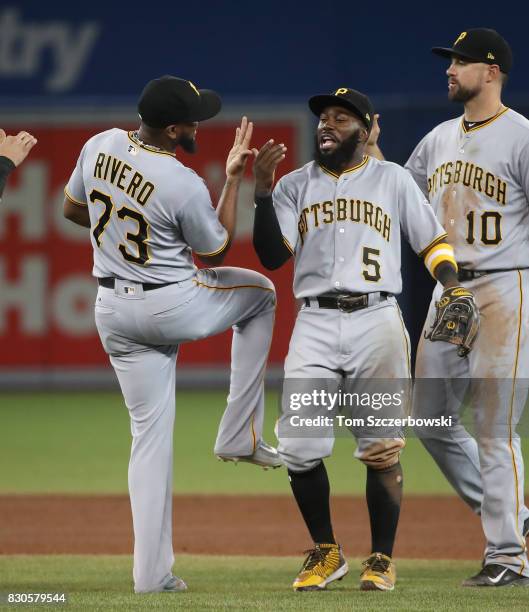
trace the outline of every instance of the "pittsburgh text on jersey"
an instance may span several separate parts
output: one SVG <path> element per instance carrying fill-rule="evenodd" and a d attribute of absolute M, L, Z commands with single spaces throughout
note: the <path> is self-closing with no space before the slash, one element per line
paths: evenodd
<path fill-rule="evenodd" d="M 428 176 L 428 190 L 430 197 L 433 195 L 443 186 L 451 184 L 455 185 L 460 183 L 495 200 L 502 205 L 506 205 L 506 199 L 507 185 L 505 181 L 475 164 L 460 160 L 454 162 L 450 161 L 438 166 L 429 178 Z"/>
<path fill-rule="evenodd" d="M 339 198 L 333 201 L 318 202 L 302 209 L 298 222 L 298 229 L 302 244 L 306 234 L 313 228 L 317 228 L 337 222 L 343 222 L 348 221 L 367 225 L 382 235 L 385 240 L 389 242 L 391 229 L 391 218 L 380 206 L 367 201 L 356 199 Z"/>

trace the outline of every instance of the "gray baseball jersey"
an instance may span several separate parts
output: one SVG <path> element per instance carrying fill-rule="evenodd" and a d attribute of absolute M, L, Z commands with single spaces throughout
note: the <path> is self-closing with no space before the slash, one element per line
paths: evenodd
<path fill-rule="evenodd" d="M 65 191 L 69 198 L 81 205 L 89 205 L 92 244 L 94 248 L 94 277 L 115 277 L 143 282 L 160 283 L 183 281 L 191 277 L 196 271 L 191 252 L 210 255 L 222 251 L 228 240 L 227 232 L 220 223 L 212 206 L 208 190 L 204 182 L 194 171 L 180 163 L 173 154 L 144 146 L 131 133 L 115 128 L 96 135 L 85 144 Z"/>
<path fill-rule="evenodd" d="M 529 267 L 529 120 L 511 109 L 505 109 L 487 123 L 466 130 L 461 117 L 442 123 L 425 136 L 412 153 L 406 166 L 430 202 L 448 235 L 448 241 L 454 248 L 457 261 L 464 267 L 472 269 L 508 269 Z"/>
<path fill-rule="evenodd" d="M 487 543 L 484 562 L 500 564 L 529 577 L 525 539 L 522 534 L 529 512 L 524 503 L 523 459 L 516 425 L 521 416 L 527 395 L 527 379 L 529 375 L 529 349 L 527 296 L 529 289 L 529 252 L 529 121 L 511 109 L 504 109 L 488 121 L 466 129 L 462 117 L 442 123 L 425 136 L 413 152 L 406 166 L 430 201 L 439 219 L 444 225 L 459 264 L 468 269 L 497 271 L 464 283 L 474 293 L 481 315 L 480 333 L 474 348 L 467 359 L 459 359 L 454 346 L 442 343 L 437 347 L 421 338 L 417 354 L 414 411 L 431 416 L 452 415 L 455 424 L 438 436 L 430 435 L 422 441 L 458 493 L 481 516 Z M 503 426 L 508 433 L 502 435 L 476 435 L 487 439 L 479 446 L 458 420 L 463 404 L 464 393 L 453 393 L 462 380 L 471 379 L 475 388 L 472 414 L 477 423 L 484 420 Z M 429 329 L 435 317 L 435 303 L 443 289 L 437 285 L 424 328 Z M 441 379 L 437 385 L 430 379 Z"/>
<path fill-rule="evenodd" d="M 365 293 L 379 291 L 397 294 L 401 292 L 401 229 L 416 253 L 423 253 L 445 233 L 424 196 L 406 171 L 396 164 L 365 156 L 360 164 L 338 176 L 312 161 L 278 180 L 273 195 L 274 204 L 285 242 L 295 256 L 294 292 L 297 298 L 315 296 L 333 292 Z"/>

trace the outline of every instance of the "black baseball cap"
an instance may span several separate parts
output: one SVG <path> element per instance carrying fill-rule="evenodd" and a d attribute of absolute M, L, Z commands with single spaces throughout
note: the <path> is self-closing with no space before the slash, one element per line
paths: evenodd
<path fill-rule="evenodd" d="M 512 52 L 510 46 L 506 41 L 499 33 L 492 29 L 482 28 L 476 28 L 461 32 L 451 48 L 437 47 L 432 48 L 432 53 L 449 58 L 453 55 L 475 62 L 479 62 L 498 65 L 502 73 L 508 74 L 512 66 Z"/>
<path fill-rule="evenodd" d="M 374 114 L 374 109 L 371 102 L 368 97 L 360 92 L 350 88 L 341 87 L 330 94 L 317 95 L 310 98 L 308 103 L 311 110 L 318 117 L 327 106 L 340 106 L 349 110 L 361 119 L 369 132 L 372 126 Z"/>
<path fill-rule="evenodd" d="M 204 89 L 197 89 L 191 81 L 167 75 L 150 81 L 142 91 L 138 104 L 138 112 L 142 121 L 149 126 L 155 128 L 163 128 L 173 124 L 203 121 L 211 118 L 218 114 L 221 108 L 221 98 L 215 91 Z"/>

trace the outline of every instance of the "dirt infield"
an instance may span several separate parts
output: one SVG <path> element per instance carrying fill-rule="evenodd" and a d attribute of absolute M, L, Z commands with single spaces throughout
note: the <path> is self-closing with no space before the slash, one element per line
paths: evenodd
<path fill-rule="evenodd" d="M 129 502 L 126 496 L 29 496 L 0 496 L 0 554 L 129 554 L 132 550 L 132 524 Z M 293 499 L 285 496 L 243 497 L 239 496 L 195 496 L 174 497 L 174 540 L 176 552 L 208 554 L 297 555 L 311 544 Z M 452 497 L 406 497 L 403 504 L 395 555 L 399 557 L 434 559 L 480 559 L 484 543 L 479 520 L 461 501 Z M 362 556 L 369 552 L 370 543 L 367 511 L 362 498 L 334 497 L 332 506 L 336 535 L 349 556 Z"/>

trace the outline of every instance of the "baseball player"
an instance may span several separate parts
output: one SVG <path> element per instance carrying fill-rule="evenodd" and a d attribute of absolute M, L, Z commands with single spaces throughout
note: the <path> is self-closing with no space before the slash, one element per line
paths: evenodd
<path fill-rule="evenodd" d="M 0 128 L 0 201 L 6 184 L 8 175 L 19 165 L 23 162 L 26 157 L 37 142 L 36 138 L 27 132 L 23 131 L 14 136 L 7 136 L 4 130 Z"/>
<path fill-rule="evenodd" d="M 233 329 L 231 379 L 227 407 L 219 427 L 214 453 L 227 460 L 251 462 L 264 467 L 277 467 L 282 464 L 276 450 L 261 440 L 264 407 L 263 380 L 274 320 L 275 292 L 271 281 L 255 271 L 226 267 L 197 270 L 193 262 L 192 251 L 209 265 L 221 263 L 234 237 L 237 195 L 246 163 L 253 125 L 243 118 L 225 166 L 227 178 L 216 212 L 203 180 L 174 157 L 177 147 L 193 152 L 198 122 L 211 118 L 219 112 L 222 104 L 216 92 L 196 88 L 192 82 L 169 75 L 148 82 L 139 99 L 140 129 L 134 132 L 112 129 L 94 136 L 85 144 L 65 191 L 65 217 L 89 228 L 94 254 L 93 273 L 99 284 L 94 316 L 101 340 L 115 370 L 130 415 L 133 440 L 129 468 L 129 486 L 135 537 L 133 573 L 136 593 L 186 590 L 185 582 L 170 573 L 174 560 L 172 545 L 172 479 L 173 427 L 175 415 L 175 366 L 179 344 Z"/>
<path fill-rule="evenodd" d="M 255 203 L 254 245 L 262 263 L 270 270 L 281 266 L 290 256 L 295 256 L 294 293 L 303 302 L 295 324 L 285 364 L 285 390 L 291 384 L 309 393 L 320 385 L 332 393 L 342 389 L 366 389 L 373 378 L 399 385 L 410 378 L 409 340 L 395 296 L 401 291 L 400 259 L 401 229 L 432 275 L 450 289 L 458 284 L 453 250 L 445 242 L 446 234 L 418 187 L 408 173 L 396 164 L 378 161 L 363 154 L 374 117 L 373 106 L 364 94 L 343 86 L 331 94 L 314 96 L 309 101 L 310 110 L 319 118 L 313 161 L 281 178 L 272 193 L 275 169 L 287 153 L 284 146 L 270 141 L 254 153 Z M 329 505 L 329 483 L 323 459 L 331 454 L 333 446 L 332 424 L 312 436 L 309 430 L 298 436 L 292 431 L 296 422 L 290 407 L 293 395 L 284 391 L 281 417 L 278 425 L 279 451 L 287 467 L 292 490 L 314 543 L 292 587 L 299 591 L 320 590 L 349 571 L 332 529 Z M 360 428 L 351 428 L 358 441 L 355 456 L 367 466 L 366 494 L 372 533 L 372 553 L 364 564 L 359 584 L 363 590 L 393 590 L 397 575 L 391 558 L 401 503 L 402 473 L 399 457 L 404 441 L 400 429 L 389 427 L 383 435 Z M 300 417 L 316 414 L 315 402 L 295 409 Z"/>
<path fill-rule="evenodd" d="M 461 282 L 474 293 L 481 315 L 481 327 L 474 351 L 462 360 L 451 345 L 442 344 L 437 351 L 424 339 L 419 342 L 416 367 L 415 413 L 452 414 L 454 425 L 434 436 L 422 436 L 422 441 L 456 491 L 481 518 L 487 542 L 482 570 L 462 584 L 468 586 L 529 585 L 529 573 L 525 537 L 529 529 L 529 513 L 524 504 L 524 469 L 519 437 L 515 430 L 527 396 L 527 386 L 524 382 L 529 376 L 528 296 L 529 292 L 529 120 L 502 104 L 501 93 L 513 64 L 509 44 L 493 29 L 477 28 L 462 32 L 450 48 L 433 48 L 434 53 L 450 60 L 448 70 L 448 99 L 464 104 L 464 116 L 442 123 L 425 136 L 412 153 L 406 165 L 446 229 L 449 243 L 454 247 Z M 458 420 L 469 378 L 472 382 L 471 404 L 476 425 L 477 443 Z M 436 286 L 425 325 L 425 331 L 431 326 L 441 288 Z"/>

